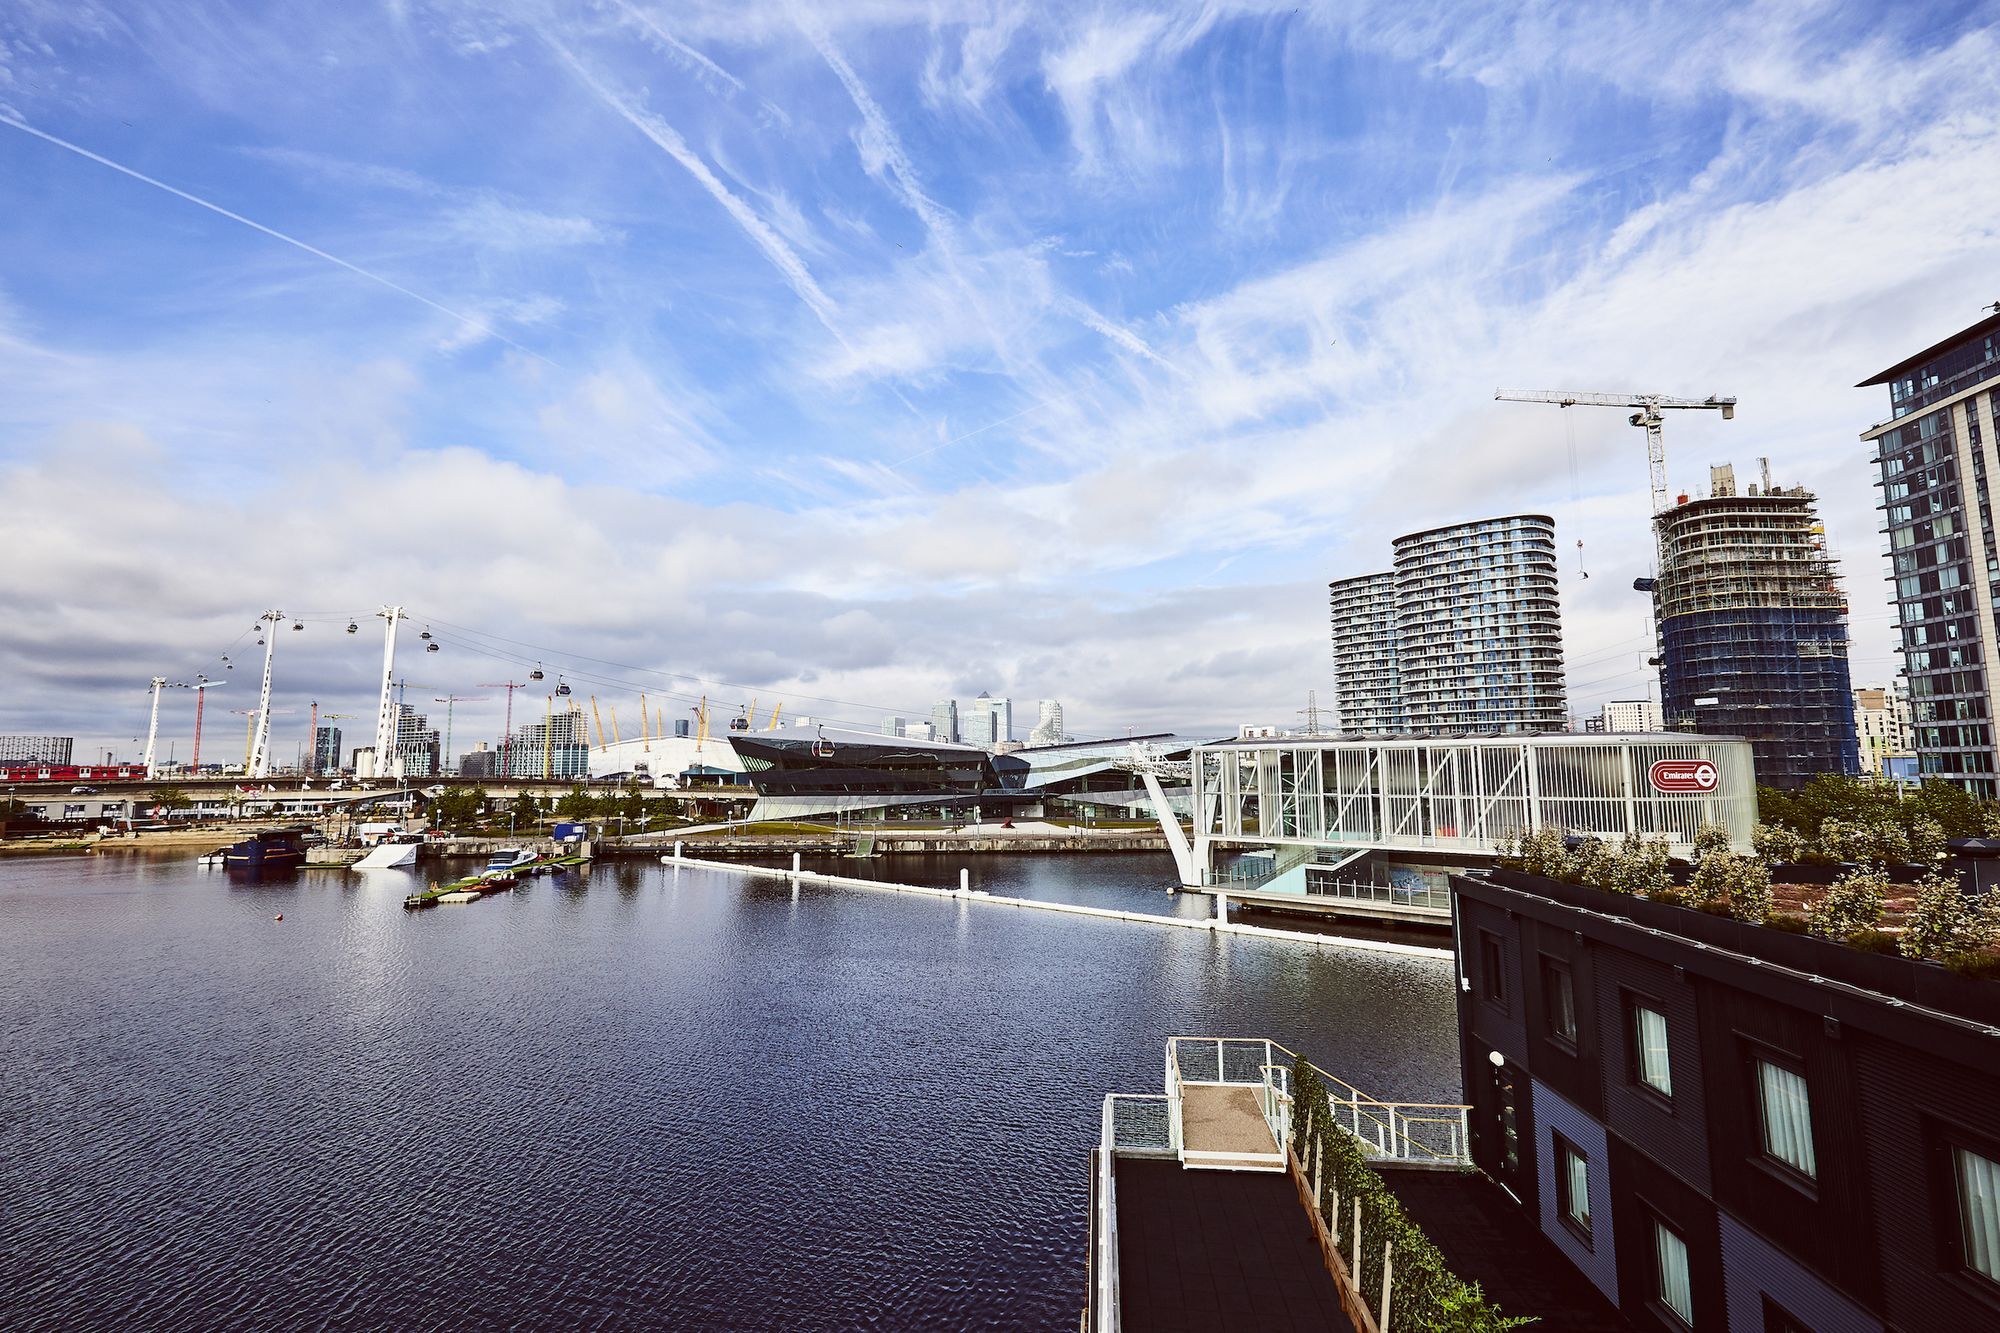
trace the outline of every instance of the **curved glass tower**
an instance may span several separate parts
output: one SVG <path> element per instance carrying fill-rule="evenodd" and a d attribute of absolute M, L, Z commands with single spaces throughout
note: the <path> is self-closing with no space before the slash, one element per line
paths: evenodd
<path fill-rule="evenodd" d="M 1567 722 L 1553 519 L 1533 514 L 1493 518 L 1411 533 L 1393 542 L 1396 646 L 1401 703 L 1411 732 L 1478 733 L 1561 731 Z"/>

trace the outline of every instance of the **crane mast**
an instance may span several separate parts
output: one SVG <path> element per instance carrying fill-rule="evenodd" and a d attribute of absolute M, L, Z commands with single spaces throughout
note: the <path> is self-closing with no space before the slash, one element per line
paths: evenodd
<path fill-rule="evenodd" d="M 1625 394 L 1537 390 L 1497 389 L 1495 400 L 1550 404 L 1565 408 L 1573 406 L 1591 406 L 1633 409 L 1629 423 L 1646 431 L 1652 511 L 1656 517 L 1668 508 L 1662 410 L 1695 409 L 1719 410 L 1724 420 L 1733 419 L 1737 399 L 1732 396 L 1712 395 L 1705 399 L 1684 398 L 1661 394 Z"/>

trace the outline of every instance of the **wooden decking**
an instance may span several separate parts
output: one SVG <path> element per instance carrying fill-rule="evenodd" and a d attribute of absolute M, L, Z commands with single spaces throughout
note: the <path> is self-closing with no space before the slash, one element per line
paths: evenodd
<path fill-rule="evenodd" d="M 1283 1173 L 1189 1170 L 1172 1160 L 1121 1158 L 1115 1163 L 1121 1322 L 1132 1333 L 1196 1333 L 1203 1330 L 1332 1330 L 1353 1333 L 1291 1177 Z"/>
<path fill-rule="evenodd" d="M 1282 1169 L 1282 1154 L 1261 1111 L 1256 1088 L 1248 1086 L 1189 1085 L 1184 1088 L 1182 1106 L 1184 1151 L 1192 1165 L 1240 1169 L 1247 1168 Z"/>

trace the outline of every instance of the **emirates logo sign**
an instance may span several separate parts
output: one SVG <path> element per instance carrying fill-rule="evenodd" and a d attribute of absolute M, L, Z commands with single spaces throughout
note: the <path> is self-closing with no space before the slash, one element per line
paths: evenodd
<path fill-rule="evenodd" d="M 1650 765 L 1649 776 L 1652 787 L 1660 793 L 1704 795 L 1713 793 L 1719 784 L 1719 771 L 1715 763 L 1709 760 L 1659 760 Z"/>

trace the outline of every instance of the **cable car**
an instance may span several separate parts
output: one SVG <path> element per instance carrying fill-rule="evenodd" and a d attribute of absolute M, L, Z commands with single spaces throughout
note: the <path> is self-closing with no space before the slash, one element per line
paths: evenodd
<path fill-rule="evenodd" d="M 427 641 L 431 640 L 433 636 L 427 628 L 420 633 L 420 639 Z"/>
<path fill-rule="evenodd" d="M 554 692 L 557 697 L 567 697 L 573 692 L 566 682 L 561 682 L 560 680 Z"/>
<path fill-rule="evenodd" d="M 302 631 L 304 628 L 303 622 L 295 621 L 292 627 L 294 632 Z"/>
<path fill-rule="evenodd" d="M 531 681 L 538 681 L 546 678 L 539 662 L 536 667 L 530 673 L 530 677 Z"/>
<path fill-rule="evenodd" d="M 730 731 L 748 731 L 750 727 L 750 722 L 746 712 L 740 712 L 737 716 L 731 719 L 728 725 Z"/>
<path fill-rule="evenodd" d="M 426 644 L 426 652 L 440 652 L 440 645 L 434 642 Z"/>
<path fill-rule="evenodd" d="M 819 759 L 829 759 L 835 756 L 835 745 L 824 737 L 823 727 L 821 727 L 811 748 L 812 756 Z"/>
<path fill-rule="evenodd" d="M 351 621 L 347 627 L 346 632 L 350 634 L 354 634 L 358 633 L 358 625 Z"/>

